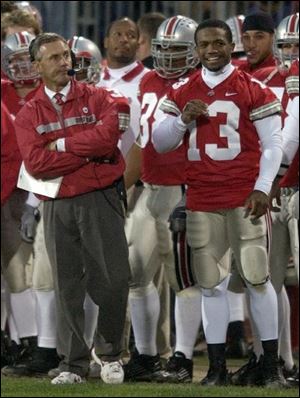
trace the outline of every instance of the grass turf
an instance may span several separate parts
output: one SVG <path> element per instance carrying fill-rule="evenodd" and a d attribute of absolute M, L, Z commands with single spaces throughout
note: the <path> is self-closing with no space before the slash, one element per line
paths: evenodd
<path fill-rule="evenodd" d="M 165 384 L 143 383 L 126 383 L 114 386 L 105 384 L 97 379 L 89 379 L 87 383 L 74 385 L 51 385 L 49 378 L 36 378 L 30 377 L 16 378 L 1 376 L 1 397 L 299 397 L 299 391 L 297 388 L 289 389 L 273 389 L 231 386 L 225 387 L 204 387 L 200 386 L 199 381 L 205 376 L 208 366 L 208 360 L 206 355 L 194 357 L 194 382 L 187 384 Z M 234 360 L 232 359 L 227 361 L 228 368 L 232 371 L 237 369 L 247 361 L 245 360 Z"/>

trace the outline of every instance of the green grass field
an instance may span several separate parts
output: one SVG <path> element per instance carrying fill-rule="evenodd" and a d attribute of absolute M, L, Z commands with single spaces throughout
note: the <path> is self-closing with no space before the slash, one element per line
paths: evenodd
<path fill-rule="evenodd" d="M 195 358 L 194 378 L 195 382 L 186 385 L 166 384 L 136 383 L 128 383 L 117 386 L 107 385 L 100 381 L 94 379 L 88 380 L 86 384 L 63 386 L 55 386 L 50 384 L 50 379 L 46 378 L 21 378 L 1 377 L 1 397 L 299 397 L 299 390 L 295 388 L 282 390 L 276 389 L 271 389 L 228 386 L 230 387 L 217 387 L 209 388 L 200 386 L 199 381 L 206 374 L 207 368 L 207 358 L 204 356 Z M 228 363 L 229 370 L 233 370 L 240 366 L 245 361 L 235 360 L 230 360 Z"/>
<path fill-rule="evenodd" d="M 256 388 L 222 387 L 205 388 L 196 383 L 184 385 L 167 384 L 131 383 L 116 386 L 106 385 L 101 382 L 93 381 L 78 385 L 62 386 L 55 386 L 51 385 L 49 380 L 45 379 L 23 378 L 14 379 L 2 377 L 1 388 L 1 396 L 4 397 L 296 397 L 300 395 L 297 389 L 292 389 L 284 390 Z"/>

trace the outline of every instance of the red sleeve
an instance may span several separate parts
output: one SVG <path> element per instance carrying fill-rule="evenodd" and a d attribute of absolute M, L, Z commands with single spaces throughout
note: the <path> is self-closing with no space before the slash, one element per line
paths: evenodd
<path fill-rule="evenodd" d="M 250 114 L 250 119 L 253 121 L 261 119 L 282 112 L 282 106 L 280 102 L 276 96 L 271 89 L 266 86 L 258 80 L 252 77 L 250 83 L 250 94 L 252 101 L 252 108 Z"/>
<path fill-rule="evenodd" d="M 122 133 L 128 129 L 130 118 L 130 108 L 127 99 L 113 92 L 108 92 L 107 90 L 101 89 L 95 95 L 96 105 L 94 107 L 99 109 L 97 116 L 98 121 L 93 128 L 79 132 L 72 136 L 65 138 L 65 145 L 66 151 L 74 154 L 78 156 L 99 157 L 109 157 L 113 156 Z"/>
<path fill-rule="evenodd" d="M 18 114 L 15 121 L 16 134 L 19 148 L 27 170 L 34 178 L 49 179 L 66 175 L 78 169 L 88 161 L 85 158 L 79 157 L 69 153 L 53 151 L 50 151 L 45 147 L 48 142 L 47 139 L 37 133 L 31 119 L 31 114 L 34 114 L 36 111 L 29 102 L 27 103 Z"/>
<path fill-rule="evenodd" d="M 16 187 L 17 180 L 20 167 L 21 163 L 21 155 L 18 148 L 13 122 L 7 109 L 1 100 L 1 204 L 2 206 Z"/>

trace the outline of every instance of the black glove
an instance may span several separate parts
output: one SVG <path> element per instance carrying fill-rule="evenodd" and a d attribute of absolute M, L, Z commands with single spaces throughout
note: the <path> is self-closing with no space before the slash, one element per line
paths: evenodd
<path fill-rule="evenodd" d="M 185 199 L 185 195 L 182 199 L 176 206 L 171 213 L 170 218 L 169 216 L 170 228 L 171 231 L 176 233 L 180 232 L 184 232 L 186 229 L 186 214 Z"/>
<path fill-rule="evenodd" d="M 21 218 L 21 221 L 20 232 L 22 240 L 23 240 L 28 243 L 33 243 L 35 237 L 37 224 L 39 222 L 40 218 L 40 213 L 38 209 L 27 204 L 25 204 L 23 214 Z"/>

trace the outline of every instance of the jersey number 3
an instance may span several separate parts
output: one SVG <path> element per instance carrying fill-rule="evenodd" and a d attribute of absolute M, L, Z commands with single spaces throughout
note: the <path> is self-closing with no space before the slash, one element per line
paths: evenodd
<path fill-rule="evenodd" d="M 228 145 L 227 148 L 219 148 L 217 144 L 205 144 L 205 154 L 209 156 L 213 160 L 233 160 L 241 151 L 240 135 L 238 131 L 240 112 L 239 108 L 231 101 L 226 101 L 218 100 L 210 104 L 208 108 L 210 118 L 216 117 L 218 113 L 225 113 L 227 116 L 227 123 L 219 125 L 219 136 L 227 138 Z M 201 156 L 200 151 L 197 147 L 197 127 L 195 121 L 191 123 L 189 129 L 190 133 L 188 155 L 188 160 L 193 161 L 201 161 Z M 202 134 L 200 130 L 198 134 Z"/>

